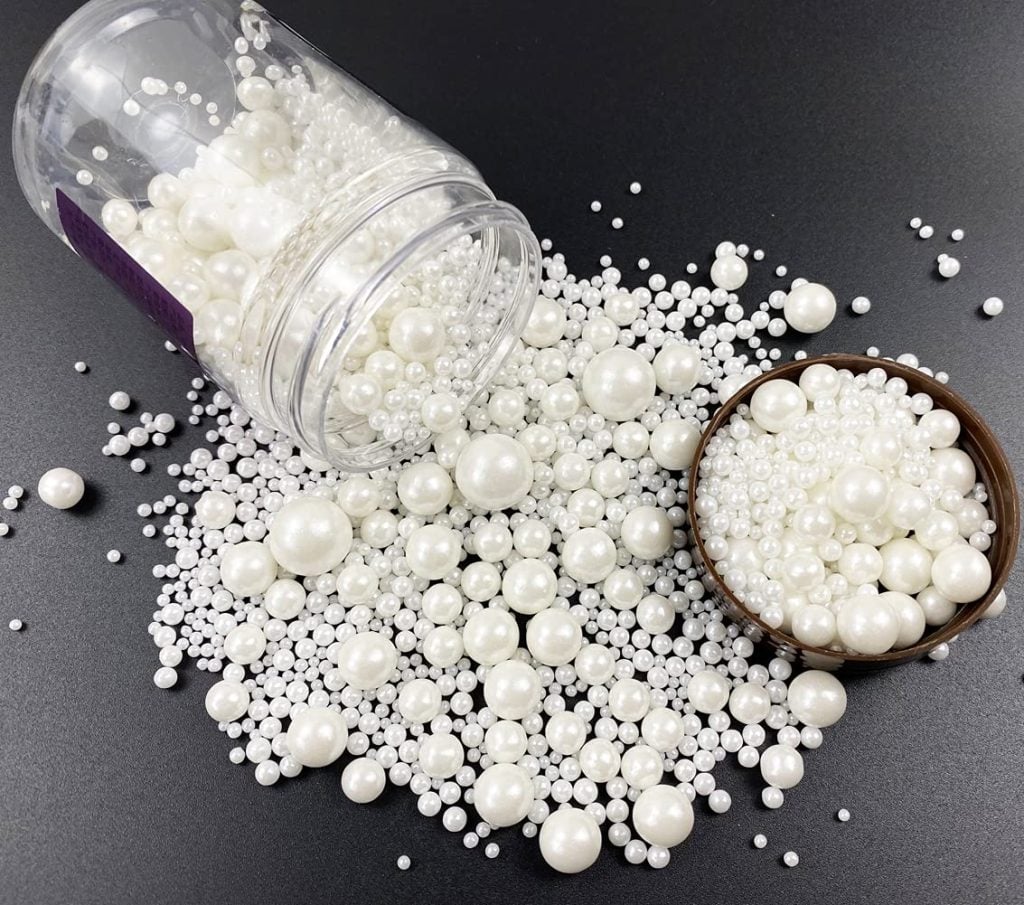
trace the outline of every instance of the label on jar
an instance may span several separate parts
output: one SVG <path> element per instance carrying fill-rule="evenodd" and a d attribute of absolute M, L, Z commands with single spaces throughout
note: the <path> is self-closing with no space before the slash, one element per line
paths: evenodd
<path fill-rule="evenodd" d="M 111 236 L 64 193 L 57 188 L 56 199 L 59 218 L 68 240 L 76 252 L 91 263 L 118 287 L 142 311 L 161 327 L 178 347 L 195 359 L 192 314 L 164 286 L 142 267 Z"/>

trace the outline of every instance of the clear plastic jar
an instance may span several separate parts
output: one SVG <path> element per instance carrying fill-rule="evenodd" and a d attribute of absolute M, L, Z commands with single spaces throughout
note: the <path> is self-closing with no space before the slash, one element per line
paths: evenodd
<path fill-rule="evenodd" d="M 92 0 L 59 28 L 32 64 L 14 114 L 14 154 L 19 183 L 33 207 L 53 231 L 110 277 L 257 418 L 291 435 L 306 452 L 346 470 L 366 470 L 403 457 L 458 423 L 468 402 L 494 378 L 525 325 L 536 297 L 541 259 L 538 244 L 521 212 L 496 199 L 470 161 L 389 105 L 251 0 Z"/>

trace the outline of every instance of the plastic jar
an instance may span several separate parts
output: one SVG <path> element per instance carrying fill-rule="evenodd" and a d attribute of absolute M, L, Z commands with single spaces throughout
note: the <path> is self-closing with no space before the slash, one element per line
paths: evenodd
<path fill-rule="evenodd" d="M 92 0 L 62 25 L 39 54 L 25 79 L 14 117 L 14 158 L 25 196 L 53 232 L 110 277 L 219 383 L 260 420 L 291 435 L 305 452 L 345 470 L 367 470 L 401 458 L 425 444 L 432 434 L 457 427 L 466 406 L 494 377 L 524 328 L 537 294 L 542 256 L 523 214 L 494 196 L 470 161 L 403 115 L 250 0 Z"/>

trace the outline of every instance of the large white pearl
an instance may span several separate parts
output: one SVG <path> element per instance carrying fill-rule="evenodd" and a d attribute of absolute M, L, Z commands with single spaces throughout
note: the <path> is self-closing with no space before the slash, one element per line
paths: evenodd
<path fill-rule="evenodd" d="M 845 712 L 847 704 L 847 695 L 841 682 L 831 673 L 818 670 L 806 670 L 790 681 L 787 698 L 790 711 L 805 725 L 818 728 L 825 728 L 837 722 Z"/>
<path fill-rule="evenodd" d="M 647 713 L 650 706 L 650 691 L 644 683 L 634 678 L 626 677 L 615 682 L 610 691 L 608 698 L 609 709 L 615 718 L 621 721 L 639 723 Z"/>
<path fill-rule="evenodd" d="M 423 640 L 423 656 L 429 664 L 441 668 L 452 666 L 460 659 L 464 652 L 463 637 L 461 633 L 450 625 L 443 625 L 432 629 Z"/>
<path fill-rule="evenodd" d="M 838 638 L 851 651 L 867 655 L 877 655 L 892 649 L 899 635 L 901 625 L 897 615 L 889 604 L 877 595 L 848 597 L 842 603 L 836 622 Z"/>
<path fill-rule="evenodd" d="M 659 424 L 652 433 L 650 439 L 650 454 L 660 466 L 671 471 L 684 471 L 690 468 L 696 450 L 700 439 L 700 431 L 696 425 L 684 419 L 673 419 Z"/>
<path fill-rule="evenodd" d="M 938 592 L 954 603 L 967 603 L 981 598 L 991 588 L 992 576 L 990 563 L 984 553 L 967 544 L 957 543 L 942 550 L 936 555 L 931 567 L 931 580 Z"/>
<path fill-rule="evenodd" d="M 672 342 L 664 346 L 654 358 L 653 366 L 657 387 L 669 395 L 679 395 L 687 393 L 695 387 L 702 371 L 703 363 L 699 348 L 689 343 Z"/>
<path fill-rule="evenodd" d="M 369 631 L 356 634 L 344 641 L 338 650 L 338 668 L 346 682 L 353 687 L 362 690 L 369 690 L 377 688 L 389 681 L 395 669 L 398 658 L 398 652 L 391 640 L 377 632 Z"/>
<path fill-rule="evenodd" d="M 277 619 L 288 620 L 295 618 L 302 610 L 305 605 L 307 596 L 305 590 L 301 584 L 293 579 L 278 579 L 271 584 L 264 594 L 264 607 L 271 616 Z"/>
<path fill-rule="evenodd" d="M 616 661 L 608 647 L 594 643 L 588 643 L 581 649 L 574 662 L 574 667 L 578 677 L 582 682 L 591 685 L 603 684 L 614 674 Z"/>
<path fill-rule="evenodd" d="M 520 634 L 515 618 L 507 611 L 492 607 L 483 610 L 470 617 L 463 628 L 462 639 L 466 652 L 471 658 L 484 665 L 494 665 L 511 657 L 518 646 Z"/>
<path fill-rule="evenodd" d="M 544 296 L 538 296 L 525 328 L 522 333 L 522 338 L 524 342 L 539 349 L 555 345 L 563 336 L 566 323 L 566 316 L 564 307 L 557 302 Z"/>
<path fill-rule="evenodd" d="M 725 708 L 730 696 L 731 686 L 728 680 L 715 670 L 709 668 L 701 671 L 690 677 L 686 690 L 688 699 L 698 712 L 709 714 L 721 711 Z"/>
<path fill-rule="evenodd" d="M 341 788 L 346 797 L 355 803 L 366 804 L 376 800 L 382 793 L 386 784 L 386 773 L 378 761 L 364 757 L 360 757 L 353 760 L 344 767 L 341 777 Z"/>
<path fill-rule="evenodd" d="M 513 825 L 525 819 L 534 801 L 534 789 L 530 776 L 525 769 L 516 764 L 494 764 L 479 775 L 474 786 L 474 805 L 483 820 L 495 828 Z"/>
<path fill-rule="evenodd" d="M 533 463 L 527 450 L 519 441 L 501 434 L 487 434 L 474 438 L 463 450 L 456 463 L 455 480 L 459 490 L 470 504 L 483 510 L 502 510 L 516 505 L 522 501 L 530 491 L 533 481 Z"/>
<path fill-rule="evenodd" d="M 800 607 L 793 613 L 791 621 L 792 634 L 801 643 L 819 647 L 826 647 L 834 641 L 836 629 L 835 616 L 832 611 L 821 605 L 810 604 Z"/>
<path fill-rule="evenodd" d="M 399 712 L 403 718 L 414 723 L 428 723 L 441 712 L 442 702 L 442 694 L 437 684 L 428 678 L 417 678 L 404 685 L 400 691 L 397 704 Z"/>
<path fill-rule="evenodd" d="M 244 623 L 232 629 L 225 638 L 224 643 L 225 656 L 233 662 L 243 665 L 252 664 L 261 658 L 266 648 L 267 640 L 266 636 L 261 628 L 251 623 Z"/>
<path fill-rule="evenodd" d="M 269 529 L 268 542 L 275 559 L 287 570 L 299 575 L 316 576 L 329 571 L 343 561 L 351 548 L 353 537 L 352 525 L 344 511 L 332 501 L 312 496 L 305 496 L 287 502 L 274 516 Z"/>
<path fill-rule="evenodd" d="M 506 720 L 521 720 L 536 709 L 540 702 L 542 691 L 541 680 L 535 669 L 521 660 L 505 660 L 491 667 L 484 682 L 484 699 L 488 707 L 499 717 Z"/>
<path fill-rule="evenodd" d="M 956 604 L 938 592 L 934 586 L 929 586 L 916 595 L 916 599 L 924 614 L 927 625 L 935 626 L 944 625 L 956 614 Z"/>
<path fill-rule="evenodd" d="M 623 777 L 632 788 L 642 790 L 650 788 L 658 784 L 664 778 L 664 759 L 653 747 L 646 745 L 633 745 L 626 750 L 622 756 L 620 771 Z"/>
<path fill-rule="evenodd" d="M 672 525 L 663 509 L 652 506 L 638 506 L 629 512 L 623 520 L 620 531 L 620 537 L 628 552 L 640 559 L 649 560 L 656 560 L 666 555 L 672 548 L 673 534 Z"/>
<path fill-rule="evenodd" d="M 49 470 L 42 475 L 38 482 L 37 491 L 41 500 L 48 505 L 56 509 L 65 510 L 73 507 L 83 498 L 85 486 L 84 482 L 79 474 L 70 469 L 60 467 Z"/>
<path fill-rule="evenodd" d="M 451 502 L 453 490 L 452 480 L 447 470 L 435 462 L 419 462 L 402 468 L 397 485 L 398 500 L 413 514 L 427 516 L 434 515 L 444 510 Z"/>
<path fill-rule="evenodd" d="M 551 749 L 564 756 L 570 756 L 575 754 L 581 749 L 587 738 L 588 730 L 588 725 L 578 714 L 568 711 L 564 711 L 550 716 L 545 727 L 545 737 Z"/>
<path fill-rule="evenodd" d="M 265 543 L 254 541 L 244 541 L 238 544 L 221 547 L 220 579 L 225 588 L 236 596 L 245 597 L 263 593 L 273 582 L 277 576 L 278 564 L 269 547 Z"/>
<path fill-rule="evenodd" d="M 816 283 L 806 283 L 793 289 L 787 294 L 783 307 L 783 313 L 786 321 L 796 330 L 803 333 L 817 333 L 826 328 L 835 317 L 837 305 L 833 293 L 823 285 Z"/>
<path fill-rule="evenodd" d="M 821 399 L 831 399 L 838 395 L 841 383 L 838 371 L 830 365 L 822 363 L 817 363 L 809 366 L 802 371 L 799 380 L 799 386 L 809 401 L 813 403 Z"/>
<path fill-rule="evenodd" d="M 745 260 L 736 254 L 719 257 L 713 262 L 710 271 L 711 280 L 715 285 L 729 292 L 735 291 L 745 284 L 748 274 L 748 267 Z"/>
<path fill-rule="evenodd" d="M 244 190 L 228 219 L 230 235 L 236 248 L 258 260 L 269 258 L 277 252 L 302 219 L 302 211 L 299 206 L 275 193 L 261 188 Z"/>
<path fill-rule="evenodd" d="M 443 578 L 457 567 L 463 555 L 462 535 L 453 529 L 434 524 L 415 529 L 407 540 L 405 554 L 412 572 L 418 577 L 434 580 Z"/>
<path fill-rule="evenodd" d="M 919 426 L 925 433 L 928 438 L 930 446 L 935 449 L 951 447 L 959 437 L 961 429 L 960 421 L 953 413 L 943 409 L 934 409 L 922 415 L 919 421 Z"/>
<path fill-rule="evenodd" d="M 507 720 L 500 720 L 487 729 L 484 738 L 484 749 L 488 756 L 496 763 L 514 763 L 526 753 L 528 742 L 525 730 L 519 722 Z"/>
<path fill-rule="evenodd" d="M 891 485 L 889 501 L 886 512 L 886 516 L 896 528 L 908 531 L 913 529 L 931 510 L 931 505 L 929 499 L 920 489 L 902 481 L 896 481 Z"/>
<path fill-rule="evenodd" d="M 205 707 L 209 716 L 217 722 L 230 722 L 241 719 L 247 711 L 250 701 L 249 693 L 242 683 L 234 681 L 223 680 L 214 684 L 208 691 L 205 698 Z"/>
<path fill-rule="evenodd" d="M 229 209 L 224 202 L 215 198 L 203 197 L 191 197 L 183 205 L 178 215 L 178 230 L 186 241 L 195 248 L 205 252 L 219 252 L 228 249 L 231 245 L 227 218 Z"/>
<path fill-rule="evenodd" d="M 829 490 L 828 502 L 832 509 L 845 520 L 855 523 L 870 521 L 879 517 L 885 512 L 889 502 L 889 483 L 887 478 L 877 469 L 867 465 L 849 465 L 842 469 L 833 480 Z"/>
<path fill-rule="evenodd" d="M 581 808 L 571 807 L 558 810 L 550 814 L 541 826 L 539 840 L 541 854 L 547 864 L 561 873 L 570 874 L 578 873 L 588 868 L 596 861 L 601 849 L 601 833 L 593 817 Z"/>
<path fill-rule="evenodd" d="M 463 611 L 464 600 L 459 590 L 447 584 L 436 584 L 427 589 L 422 595 L 421 610 L 424 616 L 436 625 L 444 625 L 454 622 Z"/>
<path fill-rule="evenodd" d="M 614 541 L 600 528 L 585 528 L 573 534 L 565 541 L 562 552 L 562 564 L 567 574 L 576 581 L 587 584 L 595 584 L 605 579 L 616 566 L 617 556 Z"/>
<path fill-rule="evenodd" d="M 944 486 L 955 488 L 962 495 L 967 495 L 973 488 L 977 480 L 976 468 L 972 459 L 966 452 L 957 448 L 934 449 L 930 457 L 930 476 Z"/>
<path fill-rule="evenodd" d="M 590 780 L 601 783 L 609 781 L 618 774 L 622 758 L 610 740 L 602 738 L 595 738 L 586 742 L 579 753 L 579 761 L 582 772 Z"/>
<path fill-rule="evenodd" d="M 418 753 L 418 760 L 421 768 L 428 777 L 439 779 L 445 779 L 454 775 L 463 766 L 465 755 L 463 746 L 458 738 L 450 734 L 433 734 L 421 737 Z"/>
<path fill-rule="evenodd" d="M 883 545 L 880 549 L 883 561 L 883 567 L 879 582 L 887 589 L 913 595 L 919 593 L 932 582 L 933 559 L 929 551 L 911 538 L 897 538 Z"/>
<path fill-rule="evenodd" d="M 431 309 L 419 307 L 411 307 L 399 311 L 390 325 L 388 337 L 391 349 L 408 362 L 430 362 L 436 359 L 445 348 L 446 336 L 444 325 L 438 313 Z"/>
<path fill-rule="evenodd" d="M 761 774 L 767 784 L 783 790 L 796 786 L 804 776 L 804 765 L 802 756 L 798 750 L 788 745 L 777 744 L 769 747 L 762 752 L 760 762 Z"/>
<path fill-rule="evenodd" d="M 632 814 L 634 826 L 638 834 L 650 844 L 672 847 L 684 841 L 692 831 L 694 820 L 693 808 L 685 793 L 677 787 L 668 785 L 657 785 L 641 792 L 634 805 Z"/>
<path fill-rule="evenodd" d="M 640 415 L 653 400 L 656 389 L 655 373 L 650 363 L 634 350 L 619 346 L 597 354 L 588 364 L 583 372 L 582 385 L 583 395 L 588 405 L 597 413 L 616 421 L 629 421 Z"/>
<path fill-rule="evenodd" d="M 729 711 L 736 720 L 744 725 L 760 723 L 768 714 L 772 704 L 769 692 L 762 686 L 745 682 L 732 690 L 728 700 Z"/>
<path fill-rule="evenodd" d="M 582 629 L 576 619 L 566 610 L 556 607 L 549 607 L 534 615 L 528 622 L 526 632 L 526 644 L 531 654 L 542 664 L 553 667 L 570 663 L 582 647 Z"/>
<path fill-rule="evenodd" d="M 685 733 L 684 726 L 681 715 L 676 711 L 667 707 L 658 707 L 649 711 L 643 718 L 641 726 L 641 736 L 648 745 L 659 752 L 667 752 L 677 747 L 682 740 Z"/>
<path fill-rule="evenodd" d="M 750 402 L 751 417 L 765 431 L 776 433 L 786 429 L 807 413 L 807 398 L 796 383 L 785 379 L 773 379 L 759 386 L 754 392 Z"/>
<path fill-rule="evenodd" d="M 554 601 L 557 591 L 557 576 L 550 566 L 538 559 L 526 558 L 514 563 L 506 569 L 502 579 L 502 595 L 505 601 L 512 610 L 528 615 L 533 615 L 550 606 Z"/>
<path fill-rule="evenodd" d="M 327 766 L 339 758 L 344 751 L 348 737 L 348 730 L 344 718 L 337 712 L 324 707 L 310 707 L 292 718 L 287 734 L 288 749 L 291 756 L 303 766 L 315 768 Z"/>
<path fill-rule="evenodd" d="M 916 643 L 923 636 L 926 625 L 925 615 L 921 607 L 914 598 L 907 594 L 895 591 L 886 591 L 878 596 L 891 607 L 898 617 L 900 625 L 899 633 L 894 644 L 894 648 L 904 648 Z"/>

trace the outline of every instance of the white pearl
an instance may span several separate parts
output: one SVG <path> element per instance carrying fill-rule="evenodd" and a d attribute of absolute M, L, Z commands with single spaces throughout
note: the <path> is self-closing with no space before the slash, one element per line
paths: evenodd
<path fill-rule="evenodd" d="M 746 682 L 731 691 L 728 700 L 728 708 L 733 717 L 739 722 L 745 725 L 757 724 L 763 721 L 770 711 L 772 704 L 769 692 L 762 686 Z"/>
<path fill-rule="evenodd" d="M 527 624 L 526 637 L 527 648 L 538 661 L 547 666 L 557 666 L 567 664 L 577 655 L 582 645 L 582 630 L 578 622 L 565 610 L 555 607 L 550 607 L 534 615 Z"/>
<path fill-rule="evenodd" d="M 407 541 L 405 555 L 412 572 L 419 577 L 434 580 L 443 578 L 457 567 L 463 555 L 462 535 L 453 529 L 434 524 L 421 527 L 412 532 Z"/>
<path fill-rule="evenodd" d="M 427 776 L 438 779 L 445 779 L 456 774 L 464 762 L 464 749 L 458 738 L 449 734 L 434 734 L 421 737 L 418 754 L 418 760 L 421 768 Z"/>
<path fill-rule="evenodd" d="M 501 434 L 487 434 L 474 438 L 460 454 L 455 468 L 455 480 L 459 490 L 470 504 L 484 510 L 500 510 L 512 507 L 520 503 L 529 492 L 533 482 L 533 463 L 525 447 L 519 441 Z"/>
<path fill-rule="evenodd" d="M 772 379 L 761 385 L 755 390 L 750 402 L 751 416 L 760 427 L 769 432 L 776 433 L 783 431 L 805 415 L 807 411 L 807 399 L 797 384 L 785 379 Z"/>
<path fill-rule="evenodd" d="M 703 367 L 702 357 L 698 348 L 688 343 L 674 342 L 664 346 L 654 358 L 653 367 L 657 386 L 661 391 L 670 395 L 681 395 L 689 392 L 696 386 Z"/>
<path fill-rule="evenodd" d="M 961 449 L 953 448 L 934 449 L 930 458 L 930 476 L 945 487 L 951 487 L 955 489 L 962 495 L 967 495 L 973 488 L 977 480 L 975 465 L 970 456 Z"/>
<path fill-rule="evenodd" d="M 791 290 L 786 297 L 783 308 L 784 319 L 795 329 L 803 333 L 816 333 L 825 329 L 834 319 L 837 307 L 835 298 L 831 291 L 821 284 L 808 282 Z"/>
<path fill-rule="evenodd" d="M 609 709 L 615 718 L 623 721 L 636 723 L 641 721 L 648 711 L 650 706 L 650 691 L 644 683 L 634 678 L 621 678 L 611 688 L 608 698 Z"/>
<path fill-rule="evenodd" d="M 84 494 L 85 485 L 83 480 L 79 474 L 70 469 L 59 467 L 48 470 L 42 475 L 38 482 L 37 491 L 40 498 L 43 502 L 55 509 L 65 510 L 73 507 L 80 502 Z"/>
<path fill-rule="evenodd" d="M 525 819 L 534 801 L 533 784 L 527 771 L 516 764 L 496 764 L 483 771 L 478 777 L 474 786 L 474 805 L 483 820 L 495 828 L 511 826 Z"/>
<path fill-rule="evenodd" d="M 299 575 L 319 575 L 329 571 L 342 562 L 352 546 L 353 534 L 351 522 L 343 510 L 330 500 L 307 496 L 288 501 L 275 515 L 269 527 L 268 544 L 275 559 L 287 570 Z"/>
<path fill-rule="evenodd" d="M 517 761 L 526 753 L 528 742 L 526 732 L 518 721 L 500 720 L 487 729 L 484 738 L 484 750 L 495 763 L 512 763 Z"/>
<path fill-rule="evenodd" d="M 101 218 L 104 228 L 113 236 L 118 239 L 125 239 L 134 232 L 138 223 L 138 214 L 134 205 L 124 199 L 111 199 L 105 203 L 101 211 Z"/>
<path fill-rule="evenodd" d="M 671 523 L 663 510 L 652 506 L 639 506 L 628 513 L 622 523 L 620 537 L 623 545 L 628 552 L 640 559 L 656 560 L 666 555 L 672 547 L 673 531 Z"/>
<path fill-rule="evenodd" d="M 677 747 L 684 737 L 684 724 L 679 713 L 667 707 L 658 707 L 649 711 L 643 718 L 641 726 L 641 735 L 645 742 L 656 751 L 667 752 Z"/>
<path fill-rule="evenodd" d="M 464 600 L 458 589 L 446 584 L 436 584 L 427 589 L 422 595 L 421 608 L 424 616 L 436 625 L 444 625 L 454 622 L 462 613 Z"/>
<path fill-rule="evenodd" d="M 855 596 L 844 600 L 836 620 L 837 632 L 840 641 L 850 650 L 857 653 L 869 655 L 877 655 L 892 649 L 898 637 L 901 626 L 899 618 L 890 605 L 877 595 L 871 596 Z"/>
<path fill-rule="evenodd" d="M 831 673 L 818 670 L 806 670 L 794 678 L 789 684 L 787 702 L 790 710 L 804 725 L 816 728 L 824 728 L 835 724 L 844 715 L 847 704 L 847 695 L 841 682 Z"/>
<path fill-rule="evenodd" d="M 220 570 L 221 582 L 226 589 L 237 596 L 245 597 L 261 594 L 270 586 L 277 576 L 278 564 L 269 547 L 262 542 L 244 541 L 240 543 L 222 548 Z"/>
<path fill-rule="evenodd" d="M 306 591 L 300 583 L 292 579 L 278 579 L 271 584 L 264 594 L 264 607 L 271 616 L 277 619 L 288 620 L 295 618 L 302 610 L 306 602 Z"/>
<path fill-rule="evenodd" d="M 589 779 L 597 783 L 607 782 L 617 775 L 621 764 L 621 757 L 612 742 L 603 738 L 595 738 L 586 742 L 579 753 L 579 762 L 584 775 Z"/>
<path fill-rule="evenodd" d="M 404 468 L 399 477 L 397 488 L 399 500 L 412 514 L 428 516 L 434 515 L 444 510 L 451 502 L 453 490 L 452 480 L 447 470 L 434 462 L 419 462 Z"/>
<path fill-rule="evenodd" d="M 550 606 L 554 601 L 557 591 L 557 576 L 550 566 L 540 560 L 527 558 L 513 564 L 506 569 L 502 579 L 502 595 L 505 601 L 512 610 L 528 615 L 533 615 Z"/>
<path fill-rule="evenodd" d="M 885 515 L 896 528 L 909 531 L 913 529 L 919 521 L 931 511 L 931 505 L 926 495 L 918 488 L 901 481 L 896 481 L 891 485 L 889 501 Z"/>
<path fill-rule="evenodd" d="M 700 432 L 697 426 L 685 419 L 673 419 L 659 424 L 650 435 L 650 453 L 660 467 L 672 471 L 685 471 L 691 466 L 695 451 L 700 440 Z"/>
<path fill-rule="evenodd" d="M 449 624 L 432 629 L 423 640 L 423 654 L 428 663 L 439 668 L 446 668 L 455 664 L 464 653 L 463 635 Z"/>
<path fill-rule="evenodd" d="M 711 280 L 717 286 L 730 292 L 736 291 L 745 284 L 748 274 L 748 268 L 746 262 L 737 255 L 733 254 L 719 257 L 713 262 L 710 271 Z"/>
<path fill-rule="evenodd" d="M 518 626 L 513 616 L 506 611 L 492 607 L 481 611 L 470 617 L 463 628 L 462 639 L 466 653 L 480 664 L 493 665 L 510 658 L 518 647 L 520 634 Z"/>
<path fill-rule="evenodd" d="M 664 777 L 663 757 L 655 749 L 647 745 L 638 745 L 627 748 L 622 756 L 621 765 L 621 774 L 633 789 L 643 790 L 656 786 Z"/>
<path fill-rule="evenodd" d="M 923 636 L 926 624 L 925 614 L 920 606 L 914 598 L 906 594 L 894 591 L 887 591 L 878 596 L 892 607 L 899 620 L 900 628 L 894 647 L 898 649 L 907 647 L 917 642 Z"/>
<path fill-rule="evenodd" d="M 366 804 L 376 800 L 382 793 L 386 784 L 386 775 L 384 769 L 377 761 L 364 757 L 353 759 L 346 765 L 342 772 L 341 779 L 341 788 L 346 797 L 355 803 Z"/>
<path fill-rule="evenodd" d="M 398 710 L 404 719 L 414 723 L 428 723 L 441 712 L 442 704 L 442 694 L 436 683 L 429 679 L 419 678 L 411 681 L 404 685 L 399 693 L 397 704 Z"/>
<path fill-rule="evenodd" d="M 928 437 L 929 445 L 933 448 L 947 448 L 952 446 L 960 436 L 961 428 L 960 422 L 956 415 L 944 409 L 934 409 L 921 416 L 918 424 Z"/>
<path fill-rule="evenodd" d="M 561 555 L 563 568 L 570 577 L 579 582 L 587 584 L 595 584 L 605 579 L 615 567 L 617 558 L 614 541 L 600 528 L 585 528 L 573 534 L 565 541 Z"/>
<path fill-rule="evenodd" d="M 675 622 L 675 608 L 669 600 L 661 595 L 651 594 L 642 598 L 636 609 L 637 624 L 644 630 L 653 635 L 668 633 Z"/>
<path fill-rule="evenodd" d="M 392 641 L 377 632 L 370 631 L 356 634 L 344 641 L 338 650 L 337 659 L 338 669 L 347 683 L 357 689 L 368 690 L 377 688 L 389 681 L 397 663 L 398 653 Z"/>
<path fill-rule="evenodd" d="M 933 582 L 931 576 L 933 565 L 932 555 L 922 546 L 911 538 L 897 538 L 883 545 L 880 550 L 883 561 L 883 569 L 879 581 L 886 589 L 912 595 L 916 594 Z"/>
<path fill-rule="evenodd" d="M 799 386 L 809 401 L 813 402 L 824 399 L 833 399 L 838 395 L 841 384 L 839 373 L 834 367 L 823 363 L 817 363 L 809 366 L 802 371 L 799 380 Z"/>
<path fill-rule="evenodd" d="M 252 664 L 261 658 L 266 648 L 267 640 L 263 630 L 251 623 L 244 623 L 232 629 L 225 638 L 224 643 L 225 656 L 234 663 L 245 665 Z"/>
<path fill-rule="evenodd" d="M 961 266 L 959 260 L 951 256 L 946 255 L 942 259 L 938 261 L 938 271 L 941 276 L 948 279 L 954 277 L 960 272 Z"/>
<path fill-rule="evenodd" d="M 999 297 L 990 297 L 983 302 L 982 309 L 985 314 L 990 317 L 995 317 L 1001 314 L 1004 309 L 1004 303 Z"/>
<path fill-rule="evenodd" d="M 967 603 L 983 597 L 991 586 L 992 579 L 991 566 L 985 554 L 967 544 L 960 543 L 945 548 L 936 555 L 931 567 L 931 580 L 938 593 L 954 603 Z"/>
<path fill-rule="evenodd" d="M 643 791 L 635 802 L 633 809 L 633 822 L 637 832 L 648 843 L 670 848 L 683 842 L 691 833 L 694 820 L 693 809 L 689 799 L 678 787 L 666 785 L 657 785 Z"/>
<path fill-rule="evenodd" d="M 587 738 L 588 728 L 587 724 L 578 714 L 566 711 L 552 715 L 545 726 L 545 737 L 552 750 L 564 756 L 570 756 L 576 754 L 582 747 Z"/>
<path fill-rule="evenodd" d="M 348 731 L 344 718 L 338 712 L 322 707 L 309 707 L 292 718 L 287 734 L 288 750 L 290 755 L 303 766 L 315 768 L 326 766 L 337 760 L 344 752 L 348 737 Z"/>
<path fill-rule="evenodd" d="M 1006 607 L 1007 603 L 1007 597 L 1005 590 L 1001 590 L 996 596 L 991 603 L 981 615 L 981 619 L 987 619 L 994 618 L 1002 614 Z"/>
<path fill-rule="evenodd" d="M 786 790 L 795 786 L 800 782 L 804 774 L 804 765 L 802 755 L 794 748 L 788 745 L 775 744 L 769 747 L 761 753 L 760 766 L 762 776 L 767 784 L 778 789 Z"/>
<path fill-rule="evenodd" d="M 265 78 L 258 76 L 249 76 L 238 83 L 236 90 L 237 97 L 242 106 L 251 111 L 264 110 L 273 106 L 275 102 L 275 90 L 273 84 Z"/>
<path fill-rule="evenodd" d="M 546 348 L 554 345 L 563 338 L 566 322 L 565 309 L 560 303 L 541 295 L 536 301 L 526 326 L 522 333 L 522 340 L 535 348 Z"/>
<path fill-rule="evenodd" d="M 729 681 L 715 670 L 710 668 L 702 670 L 691 677 L 686 689 L 687 697 L 697 711 L 708 714 L 723 710 L 726 706 L 730 696 L 731 688 Z"/>
<path fill-rule="evenodd" d="M 623 347 L 616 347 L 600 353 L 589 361 L 583 373 L 582 384 L 583 395 L 588 405 L 597 413 L 616 421 L 629 421 L 640 415 L 652 402 L 656 389 L 655 373 L 650 363 L 634 350 Z"/>
<path fill-rule="evenodd" d="M 169 689 L 177 683 L 178 673 L 173 667 L 162 666 L 155 671 L 153 679 L 155 685 L 159 688 L 165 690 Z"/>
<path fill-rule="evenodd" d="M 594 643 L 588 643 L 581 649 L 574 662 L 574 667 L 580 680 L 590 685 L 602 685 L 614 674 L 616 660 L 607 647 Z"/>
<path fill-rule="evenodd" d="M 239 682 L 223 680 L 214 684 L 208 691 L 205 697 L 205 708 L 209 716 L 217 722 L 230 722 L 240 719 L 248 710 L 250 699 L 247 689 Z"/>
<path fill-rule="evenodd" d="M 489 670 L 484 683 L 484 699 L 488 707 L 501 719 L 512 720 L 521 720 L 537 708 L 541 699 L 542 689 L 540 678 L 535 669 L 523 661 L 509 659 L 496 664 Z"/>
<path fill-rule="evenodd" d="M 836 630 L 835 617 L 831 610 L 821 605 L 810 604 L 798 608 L 792 616 L 791 623 L 793 636 L 802 643 L 819 647 L 827 647 L 834 641 Z"/>
<path fill-rule="evenodd" d="M 389 329 L 388 338 L 391 349 L 407 362 L 432 362 L 445 350 L 446 336 L 444 325 L 438 313 L 431 309 L 420 307 L 411 307 L 400 310 L 393 320 Z"/>
<path fill-rule="evenodd" d="M 882 574 L 884 563 L 883 557 L 877 548 L 869 544 L 861 543 L 853 543 L 846 546 L 837 563 L 838 569 L 851 585 L 856 586 L 876 582 Z"/>
<path fill-rule="evenodd" d="M 845 520 L 856 523 L 876 519 L 884 513 L 889 503 L 889 481 L 879 470 L 867 465 L 849 465 L 842 469 L 833 480 L 829 489 L 828 502 L 832 509 Z"/>
<path fill-rule="evenodd" d="M 556 811 L 544 821 L 539 834 L 539 842 L 541 854 L 547 864 L 559 872 L 566 874 L 575 874 L 587 869 L 597 860 L 601 846 L 601 833 L 594 819 L 584 810 L 573 807 Z"/>

